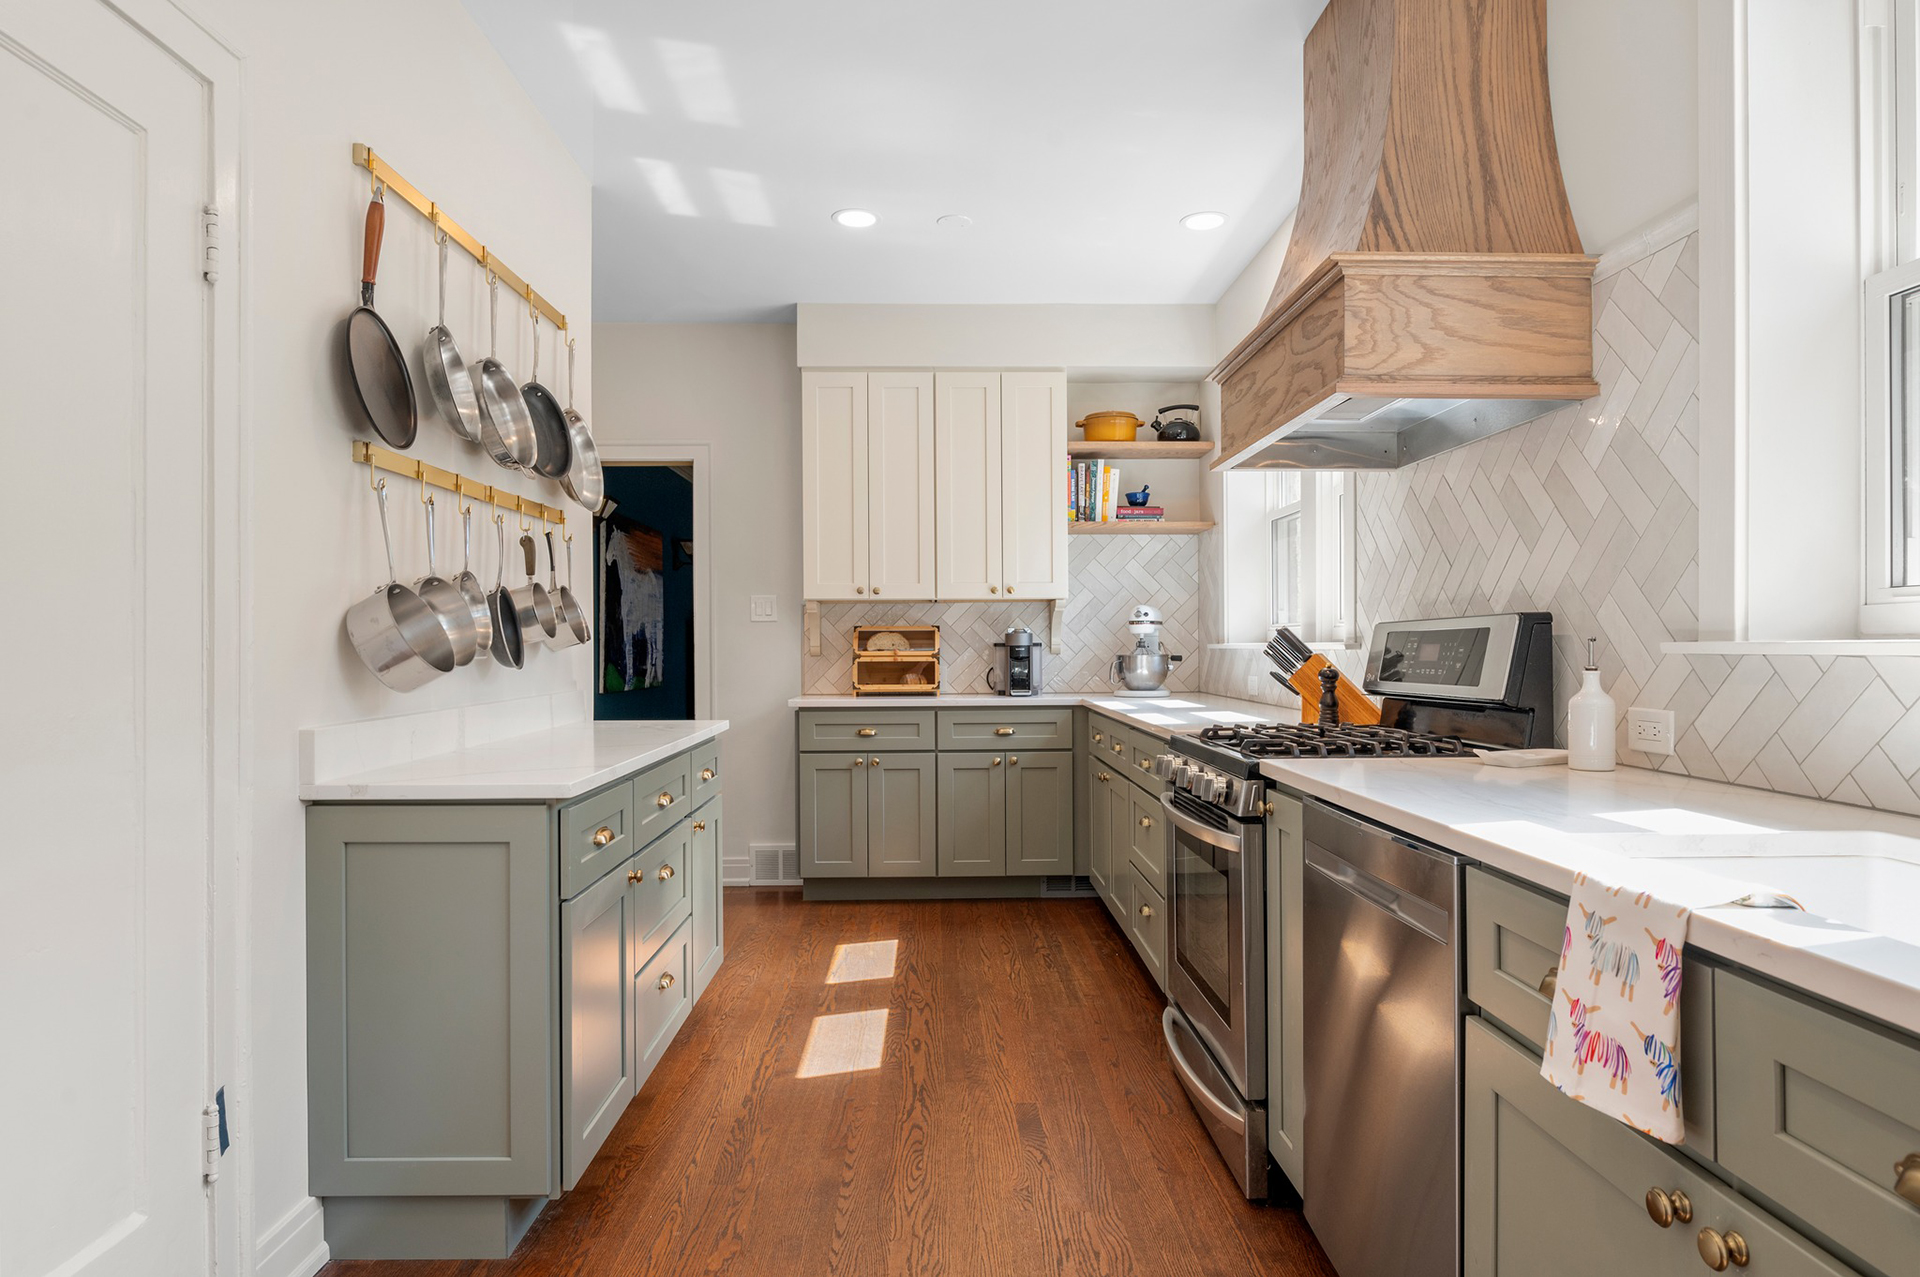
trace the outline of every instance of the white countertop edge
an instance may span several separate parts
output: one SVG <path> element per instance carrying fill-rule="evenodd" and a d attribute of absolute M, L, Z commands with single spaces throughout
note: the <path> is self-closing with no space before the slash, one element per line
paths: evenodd
<path fill-rule="evenodd" d="M 1817 640 L 1704 640 L 1663 642 L 1659 645 L 1662 655 L 1700 656 L 1797 655 L 1837 657 L 1911 656 L 1920 655 L 1920 639 L 1863 639 Z"/>
<path fill-rule="evenodd" d="M 928 696 L 855 696 L 850 694 L 804 695 L 788 700 L 791 709 L 931 709 L 1004 708 L 1014 712 L 1024 707 L 1053 708 L 1083 707 L 1162 739 L 1176 732 L 1192 731 L 1224 721 L 1208 714 L 1236 714 L 1235 722 L 1270 722 L 1297 714 L 1296 708 L 1208 693 L 1175 691 L 1163 698 L 1125 698 L 1110 692 L 1049 693 L 1028 697 L 1015 697 L 986 693 L 946 693 Z M 1180 720 L 1175 722 L 1156 722 L 1149 715 Z"/>
<path fill-rule="evenodd" d="M 578 797 L 719 736 L 730 728 L 728 719 L 707 720 L 643 720 L 577 723 L 425 758 L 327 782 L 300 786 L 298 797 L 303 802 L 415 802 L 562 801 Z M 685 729 L 667 738 L 630 746 L 619 743 L 620 735 L 669 725 Z"/>
<path fill-rule="evenodd" d="M 1695 910 L 1686 943 L 1784 984 L 1916 1035 L 1920 1033 L 1920 952 L 1914 946 L 1811 914 L 1727 905 Z M 1311 767 L 1297 767 L 1283 759 L 1261 764 L 1266 778 L 1560 895 L 1570 895 L 1575 872 L 1587 872 L 1611 882 L 1658 891 L 1659 884 L 1635 880 L 1676 870 L 1673 865 L 1662 869 L 1658 859 L 1636 860 L 1602 848 L 1579 846 L 1580 833 L 1555 834 L 1557 855 L 1533 854 L 1312 775 Z M 1792 923 L 1811 920 L 1840 938 L 1860 937 L 1847 956 L 1811 950 L 1791 936 Z M 1685 784 L 1737 791 L 1737 787 L 1695 778 Z M 1450 766 L 1450 761 L 1432 760 L 1418 765 Z"/>

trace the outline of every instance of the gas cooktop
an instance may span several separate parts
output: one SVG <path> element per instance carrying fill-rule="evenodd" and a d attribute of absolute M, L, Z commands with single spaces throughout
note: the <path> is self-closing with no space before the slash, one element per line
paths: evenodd
<path fill-rule="evenodd" d="M 1468 754 L 1470 747 L 1458 737 L 1411 731 L 1380 725 L 1340 724 L 1332 725 L 1273 723 L 1250 726 L 1210 727 L 1200 730 L 1199 738 L 1216 746 L 1255 758 L 1457 756 Z"/>

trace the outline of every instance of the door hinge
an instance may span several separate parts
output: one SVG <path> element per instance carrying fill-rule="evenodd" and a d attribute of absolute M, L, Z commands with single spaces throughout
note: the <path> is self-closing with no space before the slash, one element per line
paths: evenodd
<path fill-rule="evenodd" d="M 202 251 L 203 277 L 208 284 L 217 283 L 219 276 L 220 252 L 220 214 L 218 208 L 209 204 L 202 208 Z"/>
<path fill-rule="evenodd" d="M 202 1110 L 202 1165 L 204 1181 L 209 1184 L 217 1182 L 219 1175 L 219 1161 L 229 1145 L 224 1092 L 224 1086 L 216 1091 L 213 1103 Z"/>

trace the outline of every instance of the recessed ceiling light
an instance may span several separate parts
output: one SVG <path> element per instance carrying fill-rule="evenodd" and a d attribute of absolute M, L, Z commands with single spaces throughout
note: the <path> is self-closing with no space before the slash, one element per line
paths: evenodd
<path fill-rule="evenodd" d="M 832 213 L 832 220 L 843 227 L 854 228 L 868 228 L 874 226 L 878 220 L 877 215 L 868 210 L 856 208 L 845 208 Z"/>
<path fill-rule="evenodd" d="M 951 229 L 957 229 L 972 226 L 973 219 L 969 216 L 955 213 L 940 216 L 936 220 L 937 225 Z"/>
<path fill-rule="evenodd" d="M 1225 214 L 1217 211 L 1203 211 L 1188 214 L 1180 219 L 1180 225 L 1189 230 L 1204 231 L 1216 229 L 1224 225 L 1227 219 Z"/>

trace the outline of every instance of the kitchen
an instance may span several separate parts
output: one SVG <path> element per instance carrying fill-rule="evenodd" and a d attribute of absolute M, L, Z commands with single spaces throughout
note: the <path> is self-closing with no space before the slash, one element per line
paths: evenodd
<path fill-rule="evenodd" d="M 0 1002 L 25 1049 L 0 1053 L 14 1153 L 0 1211 L 0 1270 L 26 1273 L 957 1272 L 1457 1273 L 1759 1271 L 1894 1277 L 1920 1256 L 1920 626 L 1911 574 L 1907 309 L 1916 290 L 1914 5 L 1542 0 L 977 7 L 959 21 L 846 5 L 667 13 L 588 0 L 275 6 L 216 0 L 72 0 L 3 6 L 10 155 L 49 199 L 6 206 L 21 294 L 4 345 L 21 354 L 19 452 L 54 419 L 101 500 L 78 512 L 65 484 L 15 485 L 35 596 L 98 580 L 127 600 L 130 620 L 20 649 L 4 775 L 20 847 L 86 845 L 79 909 L 71 856 L 0 857 Z M 674 474 L 685 520 L 605 492 L 646 470 Z M 674 716 L 595 713 L 651 685 L 664 647 Z M 434 380 L 447 338 L 474 380 Z"/>

